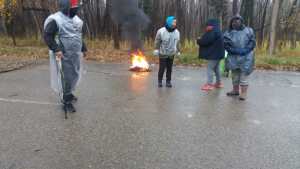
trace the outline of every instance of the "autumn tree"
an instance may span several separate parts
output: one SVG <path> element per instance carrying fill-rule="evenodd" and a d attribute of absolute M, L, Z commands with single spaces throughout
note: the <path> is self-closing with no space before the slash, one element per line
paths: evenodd
<path fill-rule="evenodd" d="M 17 0 L 0 0 L 0 14 L 4 19 L 4 23 L 6 27 L 8 35 L 12 37 L 13 43 L 15 47 L 16 45 L 15 27 L 15 18 L 17 11 Z"/>

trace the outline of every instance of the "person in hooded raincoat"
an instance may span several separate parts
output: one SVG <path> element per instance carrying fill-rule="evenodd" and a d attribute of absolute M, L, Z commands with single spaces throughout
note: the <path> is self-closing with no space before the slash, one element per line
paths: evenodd
<path fill-rule="evenodd" d="M 223 86 L 222 81 L 221 83 L 220 63 L 222 59 L 223 59 L 225 54 L 223 34 L 220 27 L 220 21 L 217 19 L 209 19 L 207 23 L 207 27 L 206 28 L 205 33 L 202 37 L 197 39 L 197 43 L 199 46 L 199 57 L 208 60 L 207 69 L 207 82 L 201 89 L 205 91 L 209 91 L 214 89 L 215 88 L 222 88 Z M 214 74 L 216 77 L 216 82 L 215 84 L 213 83 L 214 79 Z"/>
<path fill-rule="evenodd" d="M 82 38 L 82 32 L 83 22 L 77 15 L 80 5 L 81 4 L 79 0 L 58 0 L 60 10 L 47 18 L 44 24 L 44 39 L 50 50 L 50 61 L 61 60 L 61 71 L 62 83 L 60 84 L 63 91 L 63 98 L 62 98 L 64 106 L 63 107 L 66 112 L 77 112 L 72 103 L 77 101 L 77 97 L 75 97 L 73 93 L 79 80 L 80 74 L 80 64 L 82 56 L 86 57 L 87 48 Z M 54 74 L 60 70 L 52 70 L 51 72 Z M 55 79 L 52 79 L 52 84 L 55 84 Z M 56 68 L 55 66 L 50 68 L 51 70 Z M 56 77 L 59 78 L 60 76 Z"/>
<path fill-rule="evenodd" d="M 245 100 L 247 96 L 247 92 L 249 84 L 248 80 L 250 75 L 253 71 L 255 62 L 254 51 L 256 44 L 255 35 L 253 29 L 249 27 L 246 27 L 243 23 L 243 18 L 240 16 L 234 16 L 231 20 L 229 30 L 225 32 L 224 37 L 224 44 L 225 48 L 228 52 L 228 56 L 226 60 L 226 67 L 232 71 L 232 76 L 233 90 L 227 93 L 228 96 L 239 96 L 240 100 Z M 241 87 L 241 93 L 239 92 Z"/>
<path fill-rule="evenodd" d="M 162 88 L 162 82 L 165 71 L 166 71 L 166 87 L 171 88 L 172 86 L 171 80 L 172 76 L 172 71 L 174 59 L 175 54 L 176 55 L 180 55 L 180 42 L 179 44 L 180 38 L 180 33 L 177 29 L 177 21 L 175 17 L 174 16 L 171 16 L 167 17 L 165 26 L 159 29 L 156 35 L 155 42 L 155 48 L 156 50 L 154 51 L 155 55 L 159 55 L 159 62 L 158 83 L 158 87 Z"/>

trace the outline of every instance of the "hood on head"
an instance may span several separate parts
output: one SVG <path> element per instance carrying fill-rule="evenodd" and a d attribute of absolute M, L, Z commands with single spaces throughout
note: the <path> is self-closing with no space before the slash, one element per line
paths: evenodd
<path fill-rule="evenodd" d="M 212 26 L 218 28 L 220 28 L 220 23 L 219 19 L 209 19 L 207 22 L 207 26 Z"/>
<path fill-rule="evenodd" d="M 176 20 L 175 16 L 168 16 L 166 20 L 166 26 L 171 29 L 173 26 L 174 19 L 175 20 Z"/>
<path fill-rule="evenodd" d="M 65 14 L 69 14 L 70 9 L 73 8 L 78 8 L 81 4 L 81 0 L 58 0 L 59 8 L 59 10 Z"/>
<path fill-rule="evenodd" d="M 235 16 L 234 16 L 230 19 L 230 23 L 229 28 L 232 29 L 233 29 L 232 26 L 233 21 L 238 19 L 239 20 L 241 21 L 242 25 L 243 28 L 244 26 L 244 20 L 242 16 L 238 15 Z"/>
<path fill-rule="evenodd" d="M 80 0 L 70 0 L 71 8 L 78 8 L 79 6 L 80 1 L 79 3 Z"/>
<path fill-rule="evenodd" d="M 59 0 L 58 3 L 59 6 L 59 10 L 65 14 L 68 14 L 70 9 L 70 0 Z"/>

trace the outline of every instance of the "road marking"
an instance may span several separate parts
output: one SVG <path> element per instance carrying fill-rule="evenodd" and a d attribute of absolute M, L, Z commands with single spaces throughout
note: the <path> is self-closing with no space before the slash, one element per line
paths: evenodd
<path fill-rule="evenodd" d="M 251 120 L 250 122 L 256 125 L 261 125 L 263 123 L 261 121 L 257 120 Z"/>
<path fill-rule="evenodd" d="M 12 99 L 0 98 L 0 102 L 16 103 L 32 104 L 45 105 L 61 105 L 57 103 L 44 102 L 38 101 L 22 100 L 16 99 Z"/>

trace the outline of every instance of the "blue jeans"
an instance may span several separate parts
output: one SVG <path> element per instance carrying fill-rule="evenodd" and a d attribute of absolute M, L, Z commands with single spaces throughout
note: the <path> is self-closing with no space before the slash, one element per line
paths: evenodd
<path fill-rule="evenodd" d="M 220 83 L 221 81 L 220 65 L 220 61 L 222 60 L 208 60 L 207 69 L 207 84 L 213 84 L 214 78 L 214 74 L 216 77 L 216 83 Z"/>

